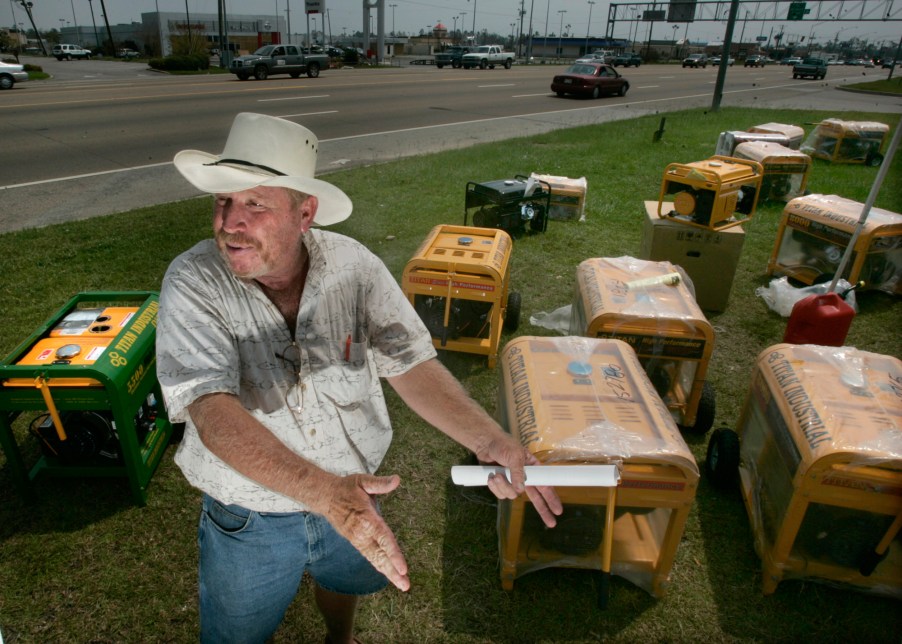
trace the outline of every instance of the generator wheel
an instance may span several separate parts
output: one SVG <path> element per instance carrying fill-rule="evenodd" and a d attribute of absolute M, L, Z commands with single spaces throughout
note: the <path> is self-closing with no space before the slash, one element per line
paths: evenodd
<path fill-rule="evenodd" d="M 882 154 L 872 152 L 867 155 L 866 159 L 865 164 L 870 167 L 876 167 L 880 166 L 884 158 Z"/>
<path fill-rule="evenodd" d="M 735 483 L 738 472 L 740 453 L 739 437 L 733 430 L 726 428 L 718 428 L 712 434 L 708 443 L 705 466 L 705 471 L 711 482 L 717 488 L 726 489 Z"/>
<path fill-rule="evenodd" d="M 716 407 L 715 392 L 712 383 L 704 381 L 701 396 L 697 408 L 694 426 L 688 427 L 681 426 L 681 429 L 685 430 L 692 434 L 703 435 L 707 433 L 713 425 L 715 418 Z"/>
<path fill-rule="evenodd" d="M 521 295 L 515 291 L 508 294 L 506 314 L 503 325 L 506 331 L 515 332 L 519 326 L 521 311 Z"/>

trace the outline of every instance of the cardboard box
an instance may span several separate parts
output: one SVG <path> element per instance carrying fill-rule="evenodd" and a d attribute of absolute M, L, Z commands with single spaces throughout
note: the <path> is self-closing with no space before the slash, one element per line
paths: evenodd
<path fill-rule="evenodd" d="M 549 184 L 551 188 L 551 205 L 549 211 L 549 218 L 553 220 L 572 220 L 585 221 L 585 204 L 587 188 L 587 182 L 586 177 L 574 178 L 532 173 L 531 177 Z"/>
<path fill-rule="evenodd" d="M 656 261 L 668 261 L 683 268 L 691 279 L 695 287 L 696 299 L 701 309 L 709 311 L 724 311 L 726 307 L 746 234 L 740 225 L 720 231 L 706 230 L 668 219 L 662 219 L 658 214 L 658 201 L 645 201 L 646 218 L 644 223 L 642 243 L 638 258 Z M 673 209 L 673 204 L 665 202 L 661 206 L 661 212 L 668 212 Z"/>

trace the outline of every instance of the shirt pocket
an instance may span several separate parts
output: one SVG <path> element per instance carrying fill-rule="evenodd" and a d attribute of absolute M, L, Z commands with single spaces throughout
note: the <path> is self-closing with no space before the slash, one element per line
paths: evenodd
<path fill-rule="evenodd" d="M 374 378 L 374 374 L 367 358 L 367 342 L 356 343 L 345 340 L 319 343 L 310 353 L 313 379 L 316 390 L 340 408 L 347 409 L 355 409 L 371 397 Z"/>

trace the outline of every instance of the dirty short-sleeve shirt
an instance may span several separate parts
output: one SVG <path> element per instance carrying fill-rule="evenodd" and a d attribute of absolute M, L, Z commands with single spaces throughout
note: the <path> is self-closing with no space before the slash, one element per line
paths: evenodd
<path fill-rule="evenodd" d="M 304 504 L 275 492 L 238 473 L 204 446 L 186 408 L 204 394 L 223 392 L 236 395 L 246 409 L 292 450 L 334 474 L 375 473 L 390 444 L 392 429 L 379 378 L 398 375 L 436 355 L 429 334 L 382 261 L 355 240 L 327 231 L 312 229 L 304 235 L 310 263 L 293 342 L 285 320 L 255 282 L 234 277 L 211 239 L 201 242 L 175 259 L 167 271 L 161 291 L 157 335 L 158 374 L 169 414 L 174 421 L 186 422 L 185 435 L 174 458 L 190 483 L 224 503 L 237 504 L 260 512 L 287 512 L 305 510 Z"/>

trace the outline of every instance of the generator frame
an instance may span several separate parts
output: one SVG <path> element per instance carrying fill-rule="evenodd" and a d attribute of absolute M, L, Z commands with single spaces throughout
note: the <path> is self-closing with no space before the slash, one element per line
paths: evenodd
<path fill-rule="evenodd" d="M 719 231 L 743 224 L 751 219 L 757 206 L 764 171 L 761 164 L 755 161 L 719 155 L 715 155 L 705 160 L 686 164 L 680 163 L 671 163 L 666 166 L 661 185 L 658 202 L 658 215 L 663 218 L 670 218 L 681 223 L 705 229 Z M 696 221 L 694 216 L 679 212 L 685 207 L 681 204 L 679 192 L 671 189 L 671 184 L 714 193 L 706 224 Z M 738 196 L 742 188 L 754 188 L 754 195 L 746 213 L 739 213 L 736 208 L 742 204 Z M 662 213 L 665 196 L 674 193 L 674 210 Z M 741 168 L 748 168 L 753 173 L 741 172 Z"/>
<path fill-rule="evenodd" d="M 793 198 L 804 195 L 806 190 L 811 166 L 811 156 L 782 145 L 763 142 L 746 142 L 738 145 L 734 151 L 734 157 L 758 161 L 762 166 L 764 172 L 761 183 L 759 201 L 781 200 L 787 202 Z M 784 190 L 779 187 L 781 183 L 789 187 Z"/>
<path fill-rule="evenodd" d="M 0 363 L 0 442 L 13 478 L 27 499 L 33 496 L 32 482 L 39 476 L 66 477 L 126 477 L 135 503 L 145 506 L 149 482 L 161 460 L 173 431 L 164 407 L 161 389 L 156 377 L 155 336 L 158 294 L 154 292 L 85 292 L 75 296 Z M 17 442 L 12 423 L 24 412 L 49 412 L 55 423 L 68 411 L 109 411 L 116 426 L 122 459 L 121 464 L 71 464 L 43 455 L 29 469 Z M 135 306 L 136 313 L 116 335 L 105 339 L 108 346 L 92 364 L 19 364 L 35 345 L 48 338 L 54 341 L 76 342 L 70 338 L 51 337 L 52 330 L 80 306 L 99 302 Z M 150 432 L 141 440 L 134 418 L 150 394 L 156 399 L 155 430 Z M 63 438 L 66 429 L 58 425 L 57 430 Z"/>
<path fill-rule="evenodd" d="M 781 274 L 808 285 L 832 280 L 845 249 L 848 245 L 857 226 L 864 204 L 834 195 L 811 194 L 791 200 L 784 208 L 766 271 L 766 275 Z M 855 244 L 845 275 L 840 276 L 853 285 L 864 279 L 863 290 L 882 290 L 891 294 L 902 295 L 902 214 L 872 207 Z M 790 263 L 792 235 L 805 236 L 824 257 L 810 256 L 802 259 L 804 263 Z M 867 271 L 879 268 L 874 262 L 889 262 L 891 252 L 897 258 L 893 273 L 876 284 L 870 278 Z"/>
<path fill-rule="evenodd" d="M 616 463 L 621 471 L 617 487 L 557 487 L 557 492 L 566 509 L 551 532 L 542 525 L 525 492 L 513 500 L 499 501 L 498 524 L 502 589 L 512 590 L 516 577 L 546 568 L 577 568 L 622 576 L 659 598 L 667 591 L 676 552 L 695 496 L 699 474 L 695 460 L 670 415 L 648 381 L 631 348 L 621 340 L 578 337 L 545 337 L 523 336 L 510 341 L 503 350 L 498 410 L 499 423 L 545 466 L 566 468 L 570 465 Z M 598 522 L 590 520 L 587 527 L 599 537 L 597 548 L 590 545 L 582 553 L 564 552 L 554 543 L 542 543 L 543 535 L 566 534 L 568 509 L 597 509 Z M 628 455 L 622 447 L 631 445 Z"/>
<path fill-rule="evenodd" d="M 525 196 L 525 190 L 530 178 L 523 175 L 517 175 L 512 179 L 504 179 L 479 183 L 471 181 L 466 184 L 464 226 L 471 225 L 477 227 L 497 228 L 503 230 L 513 237 L 517 237 L 527 231 L 534 232 L 546 232 L 551 209 L 552 189 L 550 182 L 535 178 L 531 179 L 536 183 L 535 191 L 529 196 Z M 533 203 L 541 204 L 542 212 L 530 219 L 523 219 L 522 209 Z M 497 225 L 490 225 L 489 215 L 482 214 L 487 207 L 495 210 L 491 214 L 497 216 Z"/>
<path fill-rule="evenodd" d="M 624 341 L 633 348 L 653 384 L 658 388 L 658 380 L 665 376 L 670 379 L 665 393 L 657 391 L 681 428 L 692 433 L 704 434 L 712 427 L 715 414 L 714 388 L 705 378 L 714 348 L 714 331 L 682 276 L 675 285 L 655 284 L 645 287 L 630 287 L 630 282 L 670 275 L 677 271 L 677 267 L 667 261 L 655 262 L 627 257 L 617 258 L 593 258 L 585 260 L 578 265 L 569 332 L 573 335 L 601 338 L 614 338 Z"/>
<path fill-rule="evenodd" d="M 838 119 L 827 119 L 818 124 L 800 148 L 804 151 L 814 157 L 834 163 L 861 164 L 874 167 L 879 166 L 883 160 L 882 150 L 889 133 L 889 126 L 883 123 L 866 121 L 845 121 Z"/>
<path fill-rule="evenodd" d="M 897 538 L 902 522 L 902 451 L 892 435 L 902 417 L 902 362 L 898 358 L 860 351 L 850 347 L 779 344 L 760 352 L 736 431 L 723 427 L 710 436 L 705 473 L 719 487 L 734 485 L 737 478 L 754 536 L 755 548 L 763 564 L 762 592 L 771 595 L 784 579 L 810 579 L 902 599 L 902 542 Z"/>
<path fill-rule="evenodd" d="M 418 296 L 444 298 L 443 332 L 440 337 L 432 336 L 433 345 L 439 349 L 486 355 L 489 368 L 495 367 L 503 328 L 515 329 L 519 321 L 520 307 L 519 294 L 509 291 L 509 268 L 512 246 L 511 236 L 501 229 L 448 225 L 438 225 L 431 230 L 415 254 L 405 266 L 402 277 L 402 291 L 416 309 Z M 487 333 L 454 338 L 449 336 L 452 306 L 456 299 L 488 304 L 490 308 L 487 319 Z"/>

